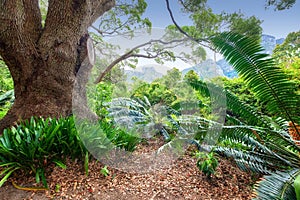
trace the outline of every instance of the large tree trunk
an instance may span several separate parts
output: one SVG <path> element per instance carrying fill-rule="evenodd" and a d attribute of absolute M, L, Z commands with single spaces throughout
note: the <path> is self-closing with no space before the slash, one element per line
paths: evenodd
<path fill-rule="evenodd" d="M 114 6 L 114 0 L 49 0 L 48 12 L 44 28 L 41 23 L 41 16 L 38 4 L 38 0 L 0 0 L 0 54 L 10 70 L 14 83 L 15 97 L 15 101 L 12 107 L 0 123 L 0 134 L 4 128 L 20 120 L 29 118 L 32 116 L 55 117 L 67 116 L 72 113 L 72 103 L 74 83 L 77 77 L 77 73 L 83 65 L 88 66 L 85 62 L 87 56 L 86 43 L 88 37 L 87 32 L 88 27 L 100 16 L 106 11 Z M 85 84 L 84 79 L 80 83 Z"/>

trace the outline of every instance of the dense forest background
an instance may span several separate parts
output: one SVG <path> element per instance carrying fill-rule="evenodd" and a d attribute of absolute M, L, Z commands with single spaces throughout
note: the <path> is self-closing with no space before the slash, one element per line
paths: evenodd
<path fill-rule="evenodd" d="M 179 2 L 184 13 L 188 14 L 193 21 L 192 25 L 178 26 L 170 7 L 170 2 L 166 0 L 166 7 L 173 24 L 165 28 L 160 38 L 151 38 L 122 51 L 120 45 L 112 43 L 107 38 L 121 36 L 130 40 L 141 34 L 146 38 L 152 29 L 150 19 L 141 17 L 147 7 L 147 1 L 140 0 L 127 4 L 122 1 L 60 1 L 36 1 L 32 4 L 20 3 L 15 6 L 13 2 L 0 1 L 1 34 L 0 39 L 0 114 L 1 123 L 0 150 L 1 187 L 16 172 L 34 174 L 37 183 L 48 189 L 46 170 L 51 164 L 65 169 L 67 157 L 82 161 L 84 172 L 88 175 L 90 161 L 95 158 L 111 167 L 130 172 L 148 172 L 158 166 L 162 168 L 170 166 L 166 156 L 180 158 L 191 145 L 195 148 L 192 153 L 197 160 L 196 166 L 210 179 L 215 173 L 218 163 L 217 157 L 234 160 L 239 168 L 265 178 L 253 187 L 255 199 L 300 199 L 300 180 L 299 147 L 300 133 L 299 127 L 300 85 L 300 31 L 290 33 L 270 50 L 266 45 L 266 35 L 262 35 L 261 21 L 254 16 L 248 17 L 240 13 L 228 13 L 214 14 L 205 1 L 186 0 Z M 153 140 L 162 145 L 149 157 L 140 155 L 140 165 L 130 161 L 137 149 Z M 265 6 L 275 6 L 276 10 L 289 9 L 296 1 L 267 1 Z M 190 68 L 179 69 L 168 64 L 180 60 L 190 64 Z M 153 59 L 158 63 L 139 66 L 140 58 Z M 207 59 L 207 51 L 222 55 L 222 60 Z M 100 173 L 108 175 L 109 171 L 105 165 Z M 100 19 L 100 24 L 92 24 L 96 19 Z M 66 13 L 74 17 L 65 18 Z M 16 25 L 10 27 L 10 22 Z"/>

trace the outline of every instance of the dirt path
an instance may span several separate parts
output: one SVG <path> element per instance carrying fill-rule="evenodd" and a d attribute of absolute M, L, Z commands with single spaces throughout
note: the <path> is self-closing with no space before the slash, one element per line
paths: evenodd
<path fill-rule="evenodd" d="M 253 182 L 250 174 L 243 172 L 236 167 L 229 161 L 225 159 L 220 159 L 220 163 L 215 176 L 209 179 L 196 167 L 196 159 L 187 153 L 181 157 L 169 168 L 145 174 L 127 173 L 109 168 L 110 175 L 106 177 L 99 172 L 103 166 L 101 163 L 95 160 L 91 161 L 89 165 L 89 175 L 85 176 L 82 163 L 68 161 L 66 170 L 53 166 L 49 168 L 47 179 L 50 190 L 35 192 L 18 190 L 13 187 L 11 183 L 13 180 L 20 185 L 29 187 L 35 182 L 34 177 L 26 178 L 19 174 L 5 184 L 0 190 L 0 200 L 41 199 L 82 199 L 113 200 L 117 199 L 132 200 L 139 200 L 188 199 L 194 199 L 233 200 L 246 200 L 251 199 L 251 186 Z"/>

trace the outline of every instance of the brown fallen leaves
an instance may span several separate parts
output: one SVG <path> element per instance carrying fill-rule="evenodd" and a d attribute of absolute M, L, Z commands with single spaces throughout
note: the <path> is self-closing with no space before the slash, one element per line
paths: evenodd
<path fill-rule="evenodd" d="M 172 166 L 149 173 L 139 174 L 141 173 L 128 173 L 107 167 L 111 173 L 106 177 L 99 172 L 105 166 L 96 160 L 92 160 L 89 165 L 89 176 L 85 175 L 82 162 L 67 160 L 67 170 L 52 166 L 48 169 L 47 178 L 50 190 L 45 192 L 39 192 L 35 193 L 17 190 L 8 182 L 0 189 L 0 199 L 6 200 L 7 199 L 13 200 L 26 199 L 87 199 L 112 200 L 116 199 L 137 200 L 143 199 L 147 200 L 170 199 L 200 199 L 207 200 L 211 199 L 216 200 L 244 200 L 251 199 L 251 186 L 253 182 L 251 175 L 241 171 L 229 161 L 223 158 L 219 159 L 220 164 L 215 175 L 208 179 L 196 166 L 196 159 L 190 155 L 190 151 L 176 160 Z M 19 175 L 13 176 L 16 183 L 23 186 L 29 183 L 34 183 L 34 177 L 24 177 Z M 146 152 L 148 147 L 145 144 L 141 149 L 145 148 Z"/>

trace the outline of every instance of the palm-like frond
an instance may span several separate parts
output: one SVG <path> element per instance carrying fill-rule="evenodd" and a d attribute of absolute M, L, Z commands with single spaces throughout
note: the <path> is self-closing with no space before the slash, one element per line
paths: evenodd
<path fill-rule="evenodd" d="M 297 123 L 299 123 L 299 115 L 298 111 L 300 99 L 294 92 L 295 87 L 293 83 L 289 81 L 286 76 L 279 67 L 275 66 L 274 62 L 268 54 L 262 53 L 263 49 L 257 41 L 246 37 L 236 33 L 229 32 L 225 32 L 212 37 L 210 40 L 212 44 L 226 59 L 253 90 L 256 94 L 266 105 L 268 110 L 272 113 L 280 114 L 290 121 Z"/>
<path fill-rule="evenodd" d="M 256 198 L 253 199 L 257 200 L 271 200 L 269 199 L 280 200 L 284 199 L 291 200 L 296 200 L 296 194 L 293 185 L 296 175 L 297 177 L 300 173 L 300 169 L 298 168 L 294 168 L 294 169 L 283 172 L 279 172 L 273 173 L 270 175 L 264 177 L 263 180 L 256 184 L 256 189 L 255 193 Z"/>
<path fill-rule="evenodd" d="M 272 171 L 280 169 L 283 170 L 287 168 L 288 166 L 293 167 L 299 167 L 299 160 L 298 151 L 293 150 L 293 141 L 289 140 L 280 142 L 276 140 L 262 140 L 261 137 L 265 133 L 263 130 L 257 129 L 253 127 L 241 126 L 223 126 L 223 132 L 221 136 L 219 145 L 214 149 L 217 153 L 225 155 L 225 156 L 234 158 L 240 168 L 244 170 L 257 172 L 267 174 Z"/>
<path fill-rule="evenodd" d="M 229 118 L 237 124 L 245 124 L 255 126 L 259 125 L 265 127 L 269 127 L 269 122 L 267 122 L 261 114 L 254 108 L 241 101 L 234 95 L 230 92 L 225 89 L 221 89 L 220 87 L 213 83 L 206 83 L 200 80 L 193 80 L 188 83 L 194 88 L 194 89 L 201 93 L 201 95 L 206 96 L 204 97 L 209 97 L 211 96 L 210 91 L 208 88 L 220 88 L 214 91 L 222 91 L 223 95 L 227 96 L 226 97 L 227 109 L 229 114 Z M 221 94 L 215 94 L 217 96 Z"/>
<path fill-rule="evenodd" d="M 221 146 L 216 148 L 216 152 L 235 159 L 239 167 L 245 170 L 266 174 L 270 173 L 276 169 L 284 170 L 288 166 L 299 167 L 298 157 L 299 147 L 291 138 L 287 132 L 282 127 L 287 127 L 283 124 L 282 119 L 275 121 L 266 116 L 264 116 L 254 108 L 239 100 L 238 97 L 226 90 L 223 91 L 226 96 L 228 114 L 227 118 L 236 125 L 224 126 L 219 139 Z M 209 83 L 205 83 L 200 80 L 193 80 L 189 82 L 192 87 L 206 97 L 210 96 L 208 84 L 210 88 L 219 86 Z M 215 91 L 221 91 L 220 89 Z"/>
<path fill-rule="evenodd" d="M 145 124 L 150 122 L 151 121 L 151 117 L 148 112 L 146 108 L 139 102 L 129 98 L 116 98 L 109 102 L 109 106 L 108 111 L 109 112 L 108 116 L 112 117 L 115 122 L 115 123 L 124 128 L 128 129 L 132 129 L 136 128 L 136 124 Z"/>
<path fill-rule="evenodd" d="M 232 140 L 236 140 L 238 138 L 243 138 L 246 136 L 252 137 L 253 138 L 260 143 L 266 145 L 271 145 L 275 144 L 275 146 L 276 146 L 283 149 L 288 148 L 293 152 L 299 152 L 300 148 L 295 142 L 289 135 L 286 131 L 282 130 L 276 130 L 265 128 L 251 126 L 245 125 L 234 125 L 232 126 L 223 126 L 222 134 L 220 136 L 219 140 L 222 141 L 226 139 Z"/>
<path fill-rule="evenodd" d="M 122 126 L 128 129 L 132 129 L 138 131 L 143 132 L 144 136 L 150 137 L 157 133 L 161 133 L 166 140 L 170 139 L 168 129 L 176 128 L 180 134 L 185 134 L 185 132 L 179 125 L 177 121 L 171 116 L 180 114 L 168 106 L 157 104 L 152 106 L 145 96 L 144 100 L 139 99 L 121 98 L 116 98 L 111 101 L 108 108 L 109 116 L 111 116 L 117 124 Z"/>
<path fill-rule="evenodd" d="M 269 161 L 258 155 L 251 154 L 249 151 L 241 150 L 236 149 L 227 147 L 216 147 L 214 151 L 219 154 L 221 155 L 225 155 L 227 157 L 233 158 L 239 168 L 245 171 L 250 171 L 265 174 L 270 174 L 272 170 L 273 168 L 273 171 L 276 167 L 276 163 L 273 163 Z"/>
<path fill-rule="evenodd" d="M 14 101 L 14 90 L 10 90 L 4 93 L 5 94 L 0 95 L 0 105 L 4 105 L 6 101 L 10 101 L 12 104 Z"/>
<path fill-rule="evenodd" d="M 280 117 L 276 120 L 266 117 L 260 117 L 258 112 L 243 104 L 237 105 L 237 99 L 229 93 L 227 99 L 229 106 L 233 105 L 232 111 L 242 117 L 242 122 L 254 126 L 260 126 L 261 128 L 248 127 L 244 124 L 240 123 L 240 127 L 236 126 L 224 127 L 222 136 L 220 146 L 215 150 L 218 152 L 234 158 L 240 168 L 247 170 L 256 171 L 265 174 L 272 174 L 268 176 L 256 186 L 256 199 L 296 199 L 295 192 L 292 184 L 295 178 L 300 172 L 299 154 L 300 149 L 296 142 L 291 138 L 287 129 L 287 121 L 290 121 L 300 136 L 295 124 L 300 122 L 300 117 L 298 111 L 300 104 L 300 98 L 295 92 L 295 85 L 289 81 L 287 77 L 279 67 L 277 67 L 272 59 L 269 55 L 262 53 L 262 48 L 258 42 L 249 38 L 235 33 L 225 32 L 212 37 L 210 40 L 215 49 L 222 53 L 225 58 L 234 68 L 245 81 L 248 86 L 253 89 L 256 95 L 266 106 L 270 113 Z M 255 120 L 244 120 L 243 118 L 252 116 Z M 234 110 L 238 108 L 242 109 L 242 112 Z M 274 170 L 282 170 L 279 172 L 274 173 Z M 255 122 L 262 119 L 262 123 Z M 237 124 L 241 121 L 235 120 Z M 229 119 L 234 122 L 234 118 Z M 286 170 L 292 168 L 294 170 Z"/>

